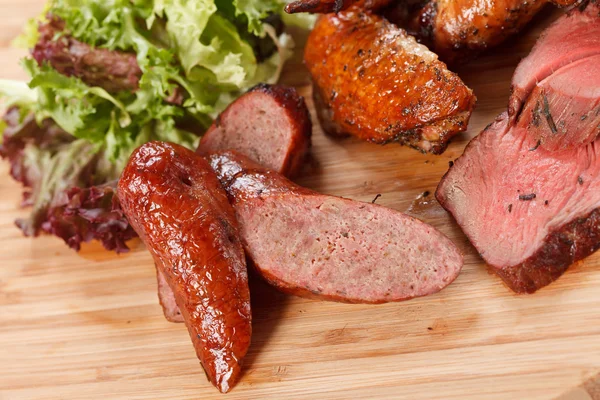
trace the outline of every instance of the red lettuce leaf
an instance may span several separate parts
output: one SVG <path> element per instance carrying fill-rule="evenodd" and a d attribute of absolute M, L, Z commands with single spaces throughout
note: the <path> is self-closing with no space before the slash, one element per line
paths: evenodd
<path fill-rule="evenodd" d="M 98 240 L 109 250 L 113 250 L 119 253 L 127 251 L 126 241 L 136 236 L 121 209 L 116 194 L 116 172 L 101 165 L 102 156 L 93 146 L 82 140 L 78 140 L 58 127 L 49 119 L 39 125 L 31 114 L 22 115 L 18 107 L 11 107 L 4 117 L 3 139 L 0 148 L 0 156 L 10 162 L 10 174 L 17 181 L 23 184 L 24 189 L 22 207 L 32 206 L 30 217 L 14 221 L 26 236 L 37 236 L 41 231 L 61 237 L 72 249 L 79 250 L 82 242 Z"/>
<path fill-rule="evenodd" d="M 69 247 L 79 251 L 82 242 L 88 242 L 92 240 L 99 240 L 107 250 L 113 250 L 120 254 L 129 250 L 125 242 L 138 236 L 129 224 L 120 206 L 116 192 L 117 181 L 113 181 L 105 185 L 86 188 L 72 188 L 67 192 L 68 200 L 67 204 L 52 208 L 48 212 L 48 219 L 41 225 L 44 231 L 62 238 Z"/>

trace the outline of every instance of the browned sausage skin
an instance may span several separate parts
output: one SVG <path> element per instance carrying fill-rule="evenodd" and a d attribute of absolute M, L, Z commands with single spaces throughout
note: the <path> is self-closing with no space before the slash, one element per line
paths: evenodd
<path fill-rule="evenodd" d="M 303 97 L 299 95 L 295 88 L 278 85 L 259 84 L 233 102 L 216 119 L 214 123 L 204 135 L 198 148 L 200 154 L 219 151 L 236 150 L 257 162 L 286 176 L 295 176 L 301 168 L 311 144 L 312 124 L 309 112 Z"/>
<path fill-rule="evenodd" d="M 151 141 L 134 152 L 119 181 L 118 193 L 121 204 L 131 224 L 150 250 L 158 268 L 173 292 L 187 326 L 198 357 L 210 381 L 222 392 L 228 392 L 240 377 L 242 360 L 249 347 L 251 335 L 251 315 L 247 273 L 244 253 L 239 237 L 237 222 L 226 195 L 210 166 L 202 157 L 178 145 Z"/>

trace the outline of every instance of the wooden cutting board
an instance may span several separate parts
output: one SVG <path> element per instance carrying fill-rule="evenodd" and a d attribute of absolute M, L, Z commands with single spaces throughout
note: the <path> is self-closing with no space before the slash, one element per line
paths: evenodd
<path fill-rule="evenodd" d="M 331 140 L 315 125 L 312 158 L 300 183 L 319 191 L 369 202 L 379 193 L 378 203 L 416 216 L 445 232 L 465 252 L 466 264 L 460 277 L 442 293 L 402 303 L 373 306 L 319 302 L 283 295 L 256 280 L 251 284 L 255 333 L 242 380 L 231 393 L 223 397 L 207 381 L 196 358 L 185 326 L 166 322 L 157 301 L 154 269 L 148 252 L 136 241 L 130 254 L 120 256 L 104 251 L 97 243 L 89 244 L 78 255 L 54 237 L 24 238 L 12 221 L 26 212 L 19 209 L 20 187 L 8 177 L 6 162 L 0 165 L 0 399 L 350 399 L 547 399 L 555 397 L 600 371 L 600 255 L 596 255 L 571 268 L 559 281 L 533 295 L 515 295 L 495 276 L 489 274 L 483 262 L 447 213 L 430 197 L 418 200 L 424 192 L 432 193 L 451 160 L 458 158 L 467 142 L 506 107 L 511 75 L 520 58 L 527 54 L 540 30 L 559 14 L 548 10 L 519 38 L 457 71 L 480 98 L 468 132 L 455 141 L 443 156 L 429 156 L 396 145 L 378 146 L 352 140 Z M 0 78 L 26 78 L 17 64 L 24 52 L 7 48 L 27 18 L 42 10 L 43 0 L 0 1 Z M 296 85 L 309 100 L 308 76 L 298 59 L 288 65 L 283 82 Z"/>

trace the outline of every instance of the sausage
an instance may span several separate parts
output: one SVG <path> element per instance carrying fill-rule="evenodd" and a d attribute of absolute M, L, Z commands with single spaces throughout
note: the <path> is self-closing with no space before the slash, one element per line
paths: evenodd
<path fill-rule="evenodd" d="M 151 252 L 156 264 L 172 291 L 188 329 L 198 357 L 210 381 L 222 392 L 228 392 L 239 378 L 242 360 L 249 347 L 251 335 L 251 312 L 246 263 L 235 215 L 227 200 L 227 196 L 207 161 L 197 154 L 178 145 L 159 142 L 148 142 L 135 151 L 124 170 L 118 186 L 118 195 L 122 206 L 131 224 Z"/>
<path fill-rule="evenodd" d="M 380 303 L 405 300 L 434 293 L 449 285 L 458 275 L 463 265 L 463 256 L 449 239 L 431 226 L 404 214 L 381 206 L 321 194 L 298 186 L 275 171 L 269 170 L 238 153 L 230 151 L 208 155 L 212 166 L 228 193 L 239 223 L 246 254 L 257 272 L 268 282 L 286 293 L 324 300 L 354 303 Z M 170 293 L 166 290 L 160 294 L 163 305 L 168 303 Z M 178 310 L 169 309 L 165 314 L 174 315 Z"/>
<path fill-rule="evenodd" d="M 204 135 L 197 150 L 199 154 L 224 150 L 236 150 L 257 162 L 286 176 L 293 176 L 297 175 L 311 145 L 312 125 L 309 112 L 303 97 L 298 94 L 295 88 L 278 85 L 259 84 L 237 99 L 220 115 L 216 118 L 215 122 Z M 157 268 L 158 296 L 166 319 L 171 322 L 184 322 L 169 287 Z"/>
<path fill-rule="evenodd" d="M 264 166 L 277 171 L 286 176 L 297 175 L 311 144 L 312 126 L 309 112 L 304 100 L 294 88 L 277 85 L 259 84 L 236 100 L 218 117 L 203 137 L 197 151 L 202 153 L 226 150 L 236 150 Z"/>
<path fill-rule="evenodd" d="M 246 254 L 258 273 L 270 283 L 285 292 L 301 296 L 351 303 L 380 303 L 404 300 L 437 292 L 447 286 L 458 276 L 463 264 L 462 254 L 448 238 L 431 226 L 404 214 L 381 206 L 320 194 L 295 184 L 276 172 L 267 169 L 235 151 L 209 155 L 209 160 L 228 194 L 240 226 L 240 231 Z"/>

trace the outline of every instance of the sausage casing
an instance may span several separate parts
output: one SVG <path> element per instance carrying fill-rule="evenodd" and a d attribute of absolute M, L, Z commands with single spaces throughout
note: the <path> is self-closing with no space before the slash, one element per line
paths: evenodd
<path fill-rule="evenodd" d="M 222 392 L 227 392 L 239 378 L 242 360 L 250 344 L 251 332 L 251 313 L 246 264 L 234 213 L 216 176 L 207 162 L 200 156 L 178 145 L 151 141 L 134 152 L 120 179 L 118 194 L 123 208 L 131 224 L 149 249 L 157 265 L 173 292 L 188 329 L 198 357 L 210 381 Z"/>

